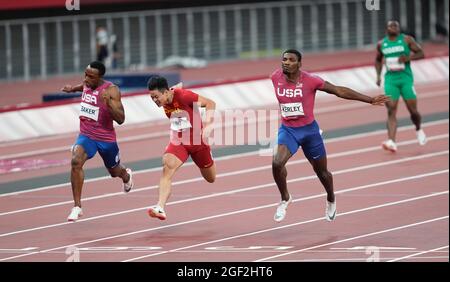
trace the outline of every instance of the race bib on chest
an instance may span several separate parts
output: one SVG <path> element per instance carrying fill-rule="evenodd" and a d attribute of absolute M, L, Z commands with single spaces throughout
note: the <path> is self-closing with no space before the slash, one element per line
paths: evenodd
<path fill-rule="evenodd" d="M 387 69 L 390 71 L 401 71 L 405 69 L 405 64 L 398 61 L 399 57 L 390 57 L 385 59 Z"/>
<path fill-rule="evenodd" d="M 171 130 L 175 131 L 180 132 L 184 131 L 192 127 L 191 123 L 190 122 L 187 117 L 172 117 L 171 119 L 170 117 L 171 126 Z"/>
<path fill-rule="evenodd" d="M 81 101 L 80 108 L 80 112 L 79 116 L 82 116 L 91 119 L 95 121 L 98 121 L 99 109 L 99 107 L 82 102 Z"/>
<path fill-rule="evenodd" d="M 295 119 L 301 116 L 304 116 L 304 112 L 302 103 L 298 102 L 299 103 L 292 103 L 280 104 L 281 112 L 282 117 L 286 119 Z"/>

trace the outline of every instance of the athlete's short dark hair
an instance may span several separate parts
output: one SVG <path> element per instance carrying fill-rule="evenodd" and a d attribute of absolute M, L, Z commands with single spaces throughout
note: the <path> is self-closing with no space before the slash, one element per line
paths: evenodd
<path fill-rule="evenodd" d="M 284 54 L 289 53 L 295 54 L 297 56 L 299 63 L 302 59 L 302 55 L 301 52 L 295 49 L 289 49 L 283 52 L 283 57 L 284 55 Z"/>
<path fill-rule="evenodd" d="M 148 81 L 148 90 L 153 90 L 157 89 L 160 91 L 168 90 L 169 89 L 167 79 L 158 75 L 154 75 L 153 77 L 152 75 Z"/>
<path fill-rule="evenodd" d="M 92 62 L 88 65 L 92 68 L 94 68 L 98 70 L 100 76 L 103 76 L 105 74 L 106 70 L 105 66 L 102 62 L 98 61 L 93 61 L 95 62 Z"/>

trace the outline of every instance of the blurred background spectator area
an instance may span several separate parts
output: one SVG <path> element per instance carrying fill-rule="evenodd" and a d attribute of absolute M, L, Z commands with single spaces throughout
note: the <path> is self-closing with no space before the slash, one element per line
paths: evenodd
<path fill-rule="evenodd" d="M 192 58 L 209 62 L 242 59 L 258 59 L 279 56 L 281 49 L 292 48 L 313 52 L 371 48 L 384 36 L 386 20 L 398 18 L 404 31 L 414 35 L 419 42 L 438 40 L 448 42 L 448 0 L 380 0 L 380 11 L 370 11 L 365 8 L 365 0 L 273 1 L 180 1 L 134 0 L 130 1 L 110 0 L 80 0 L 80 10 L 67 11 L 62 0 L 20 1 L 0 1 L 0 81 L 43 79 L 57 75 L 81 73 L 88 63 L 97 57 L 96 32 L 98 27 L 104 27 L 110 38 L 107 65 L 121 70 L 143 70 L 147 67 L 162 65 L 168 57 Z"/>

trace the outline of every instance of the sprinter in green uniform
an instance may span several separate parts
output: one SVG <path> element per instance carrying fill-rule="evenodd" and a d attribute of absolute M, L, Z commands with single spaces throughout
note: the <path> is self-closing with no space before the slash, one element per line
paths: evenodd
<path fill-rule="evenodd" d="M 392 152 L 396 152 L 397 148 L 395 141 L 397 126 L 397 121 L 396 116 L 399 98 L 402 97 L 410 114 L 411 119 L 415 126 L 417 139 L 420 145 L 425 145 L 426 141 L 426 136 L 424 132 L 421 128 L 421 116 L 417 108 L 417 96 L 413 84 L 413 75 L 410 64 L 410 61 L 424 58 L 424 53 L 420 45 L 416 43 L 413 37 L 400 33 L 400 26 L 398 21 L 388 21 L 386 29 L 387 34 L 377 45 L 377 52 L 375 64 L 377 76 L 377 85 L 381 86 L 381 74 L 383 62 L 383 56 L 386 69 L 384 85 L 385 94 L 392 99 L 385 104 L 388 112 L 387 128 L 388 132 L 388 140 L 381 143 L 384 149 Z"/>

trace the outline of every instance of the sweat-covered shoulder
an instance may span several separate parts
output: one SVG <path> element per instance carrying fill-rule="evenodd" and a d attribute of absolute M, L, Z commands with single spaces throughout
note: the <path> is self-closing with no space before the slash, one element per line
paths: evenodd
<path fill-rule="evenodd" d="M 408 35 L 404 35 L 404 39 L 405 41 L 413 52 L 416 52 L 423 51 L 421 46 L 415 41 L 414 37 Z"/>
<path fill-rule="evenodd" d="M 120 99 L 121 95 L 119 87 L 113 84 L 112 84 L 106 88 L 105 91 L 108 96 L 112 99 Z"/>

